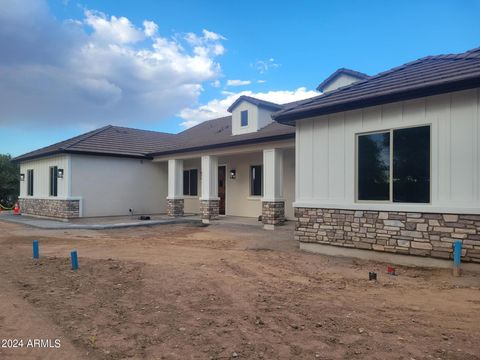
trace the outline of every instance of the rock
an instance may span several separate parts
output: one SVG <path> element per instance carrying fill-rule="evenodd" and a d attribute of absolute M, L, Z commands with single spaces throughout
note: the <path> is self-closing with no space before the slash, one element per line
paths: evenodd
<path fill-rule="evenodd" d="M 365 332 L 366 331 L 362 328 L 359 328 L 358 330 L 359 334 L 361 334 Z"/>
<path fill-rule="evenodd" d="M 238 356 L 239 355 L 235 352 L 232 353 L 232 358 L 237 358 Z"/>

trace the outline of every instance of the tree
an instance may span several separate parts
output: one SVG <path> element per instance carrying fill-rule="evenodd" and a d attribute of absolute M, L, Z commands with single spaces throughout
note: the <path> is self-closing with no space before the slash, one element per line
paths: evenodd
<path fill-rule="evenodd" d="M 0 203 L 5 206 L 11 206 L 18 199 L 19 193 L 19 167 L 17 163 L 12 162 L 12 157 L 8 154 L 0 154 Z"/>

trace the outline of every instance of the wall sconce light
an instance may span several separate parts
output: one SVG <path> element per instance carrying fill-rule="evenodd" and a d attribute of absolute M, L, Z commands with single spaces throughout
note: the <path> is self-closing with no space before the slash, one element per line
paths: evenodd
<path fill-rule="evenodd" d="M 21 173 L 20 176 L 20 181 L 24 181 L 25 179 L 25 174 Z"/>
<path fill-rule="evenodd" d="M 236 171 L 235 169 L 231 169 L 230 172 L 230 179 L 236 179 Z"/>
<path fill-rule="evenodd" d="M 62 169 L 58 169 L 57 172 L 57 177 L 59 178 L 63 178 L 64 174 L 64 170 Z"/>

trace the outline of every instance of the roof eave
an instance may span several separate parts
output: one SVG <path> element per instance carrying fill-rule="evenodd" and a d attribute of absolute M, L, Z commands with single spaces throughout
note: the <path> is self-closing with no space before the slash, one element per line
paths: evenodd
<path fill-rule="evenodd" d="M 225 143 L 211 144 L 187 148 L 178 149 L 166 151 L 151 153 L 147 154 L 151 157 L 170 155 L 172 154 L 187 153 L 197 151 L 207 150 L 220 148 L 231 147 L 242 145 L 246 145 L 258 143 L 262 143 L 272 141 L 289 139 L 295 137 L 295 133 L 294 132 L 290 133 L 277 135 L 268 136 L 268 137 L 257 138 Z"/>
<path fill-rule="evenodd" d="M 282 111 L 272 114 L 272 118 L 281 124 L 294 126 L 296 121 L 317 116 L 325 115 L 374 106 L 401 101 L 410 100 L 417 98 L 437 95 L 450 92 L 470 89 L 480 86 L 480 77 L 476 77 L 467 79 L 441 84 L 404 91 L 366 98 L 333 105 L 310 109 L 287 112 L 283 113 Z"/>
<path fill-rule="evenodd" d="M 139 159 L 150 160 L 154 158 L 146 154 L 145 155 L 125 154 L 119 153 L 97 152 L 90 151 L 72 150 L 59 149 L 45 153 L 23 157 L 17 157 L 11 160 L 12 162 L 19 163 L 25 161 L 37 159 L 59 154 L 72 154 L 85 155 L 100 156 L 117 157 Z"/>

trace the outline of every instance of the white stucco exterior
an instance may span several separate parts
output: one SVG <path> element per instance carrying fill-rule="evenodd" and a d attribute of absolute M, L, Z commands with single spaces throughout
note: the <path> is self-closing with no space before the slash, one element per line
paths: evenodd
<path fill-rule="evenodd" d="M 149 160 L 103 156 L 71 155 L 71 166 L 72 182 L 71 186 L 72 196 L 81 199 L 82 209 L 81 216 L 87 217 L 98 216 L 129 215 L 129 209 L 133 209 L 135 214 L 152 214 L 165 213 L 166 209 L 167 185 L 167 163 L 155 163 Z"/>
<path fill-rule="evenodd" d="M 71 175 L 70 174 L 71 164 L 70 159 L 70 155 L 54 155 L 47 157 L 31 160 L 21 162 L 20 167 L 20 174 L 24 174 L 25 178 L 24 181 L 20 181 L 20 198 L 49 199 L 67 199 L 71 197 L 70 186 Z M 49 195 L 50 173 L 50 167 L 55 166 L 64 170 L 64 175 L 62 179 L 58 179 L 58 193 L 57 197 L 52 197 Z M 33 196 L 27 196 L 27 170 L 33 170 L 34 174 L 34 189 Z"/>
<path fill-rule="evenodd" d="M 247 101 L 241 101 L 235 108 L 232 112 L 232 134 L 235 135 L 243 134 L 253 132 L 255 132 L 264 127 L 273 121 L 271 118 L 272 111 L 263 108 L 255 105 Z M 248 111 L 248 126 L 241 126 L 241 111 Z"/>
<path fill-rule="evenodd" d="M 342 74 L 338 75 L 335 79 L 326 86 L 324 87 L 323 92 L 328 92 L 344 86 L 350 85 L 351 83 L 359 81 L 360 80 L 356 77 L 346 74 Z"/>
<path fill-rule="evenodd" d="M 297 122 L 296 151 L 297 175 L 295 207 L 360 209 L 435 212 L 480 213 L 480 89 L 474 89 L 446 94 L 334 114 L 303 120 Z M 359 203 L 355 201 L 356 165 L 356 134 L 366 132 L 413 126 L 431 125 L 431 204 L 373 203 Z"/>

